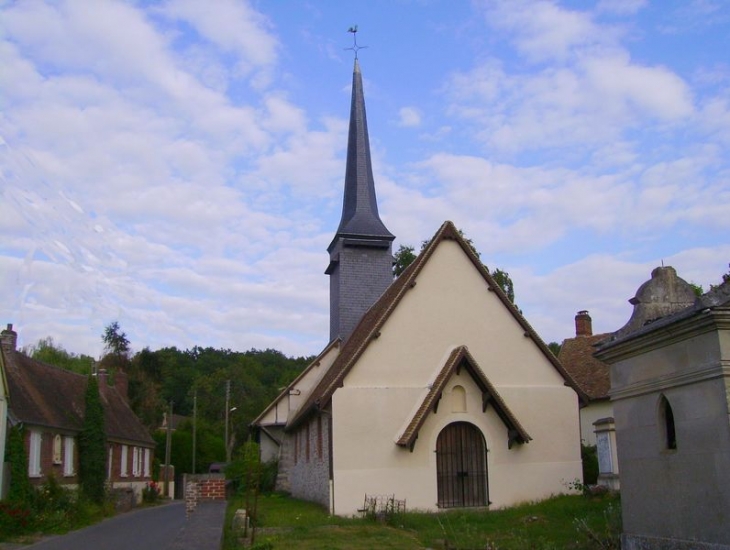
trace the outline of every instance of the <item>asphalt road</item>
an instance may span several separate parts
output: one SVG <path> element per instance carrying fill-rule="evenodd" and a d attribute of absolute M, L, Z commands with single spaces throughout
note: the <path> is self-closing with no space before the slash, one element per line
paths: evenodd
<path fill-rule="evenodd" d="M 186 522 L 184 501 L 177 501 L 172 503 L 154 507 L 140 509 L 119 515 L 86 528 L 63 535 L 46 539 L 32 545 L 23 547 L 23 549 L 46 550 L 163 550 L 172 545 Z"/>

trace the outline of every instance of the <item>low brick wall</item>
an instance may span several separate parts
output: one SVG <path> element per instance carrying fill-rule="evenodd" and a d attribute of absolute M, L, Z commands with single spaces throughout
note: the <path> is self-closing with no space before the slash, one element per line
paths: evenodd
<path fill-rule="evenodd" d="M 195 510 L 200 503 L 226 500 L 226 480 L 224 474 L 184 474 L 184 480 L 186 511 L 188 518 Z"/>

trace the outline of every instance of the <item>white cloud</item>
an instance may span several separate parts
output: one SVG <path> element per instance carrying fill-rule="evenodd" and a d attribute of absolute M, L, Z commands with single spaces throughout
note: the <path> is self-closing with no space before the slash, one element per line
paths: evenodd
<path fill-rule="evenodd" d="M 468 123 L 473 123 L 481 140 L 496 148 L 511 151 L 546 147 L 591 146 L 613 143 L 624 134 L 649 125 L 680 122 L 694 114 L 693 98 L 688 85 L 680 78 L 665 68 L 640 66 L 631 62 L 626 54 L 579 57 L 571 66 L 546 69 L 535 73 L 505 74 L 492 63 L 478 66 L 469 72 L 452 75 L 444 89 L 451 99 L 448 111 Z"/>
<path fill-rule="evenodd" d="M 275 16 L 264 16 L 249 2 L 222 1 L 203 6 L 189 0 L 148 3 L 19 2 L 3 5 L 0 47 L 5 108 L 0 116 L 0 287 L 9 299 L 0 304 L 0 318 L 16 324 L 25 343 L 50 335 L 73 352 L 100 353 L 102 326 L 117 318 L 139 347 L 210 345 L 241 349 L 272 346 L 289 353 L 315 353 L 328 335 L 326 251 L 340 215 L 348 98 L 339 85 L 350 79 L 328 25 L 337 18 L 325 8 L 255 4 Z M 516 281 L 518 304 L 547 341 L 571 336 L 574 312 L 589 308 L 599 330 L 614 330 L 629 317 L 627 299 L 663 258 L 690 280 L 707 285 L 726 270 L 729 199 L 727 72 L 714 52 L 704 51 L 708 66 L 689 48 L 678 62 L 671 52 L 649 52 L 643 19 L 659 9 L 628 0 L 600 1 L 592 11 L 569 9 L 563 2 L 483 1 L 479 18 L 459 16 L 428 34 L 446 4 L 425 4 L 412 22 L 430 66 L 417 87 L 406 85 L 397 70 L 389 83 L 386 69 L 366 84 L 380 213 L 400 243 L 418 246 L 449 218 L 473 238 L 488 265 L 506 268 Z M 401 143 L 405 132 L 391 126 L 419 127 L 419 139 Z M 429 107 L 428 115 L 415 105 L 433 105 L 432 92 L 441 93 L 443 109 Z M 376 117 L 402 105 L 389 126 Z M 412 51 L 412 43 L 395 39 L 391 51 Z M 326 72 L 333 66 L 346 71 L 332 83 Z M 452 73 L 440 90 L 437 79 Z M 331 55 L 317 55 L 322 43 Z"/>
<path fill-rule="evenodd" d="M 533 62 L 542 62 L 550 60 L 566 61 L 571 57 L 576 49 L 590 46 L 611 45 L 616 42 L 617 34 L 615 29 L 597 26 L 589 12 L 564 9 L 555 2 L 548 0 L 487 0 L 485 4 L 487 19 L 489 23 L 509 36 L 521 53 Z"/>
<path fill-rule="evenodd" d="M 691 93 L 687 85 L 680 77 L 663 67 L 647 67 L 631 63 L 627 55 L 615 55 L 603 57 L 595 57 L 587 59 L 581 65 L 587 86 L 583 92 L 595 99 L 595 106 L 605 103 L 616 106 L 630 116 L 631 114 L 646 115 L 662 120 L 675 120 L 691 115 L 693 108 Z"/>
<path fill-rule="evenodd" d="M 178 18 L 193 26 L 200 35 L 224 51 L 235 53 L 244 65 L 265 66 L 276 63 L 278 42 L 270 31 L 272 26 L 266 17 L 253 9 L 247 1 L 217 0 L 215 10 L 195 0 L 169 0 L 159 10 L 169 17 Z"/>
<path fill-rule="evenodd" d="M 417 108 L 413 107 L 404 107 L 399 110 L 399 120 L 398 125 L 404 127 L 416 127 L 421 125 L 422 119 L 422 114 Z"/>

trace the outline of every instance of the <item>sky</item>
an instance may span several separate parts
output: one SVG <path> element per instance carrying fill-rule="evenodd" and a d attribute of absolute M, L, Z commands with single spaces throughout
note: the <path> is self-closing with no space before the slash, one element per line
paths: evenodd
<path fill-rule="evenodd" d="M 730 260 L 730 3 L 725 0 L 485 0 L 257 1 L 235 0 L 86 1 L 0 1 L 0 324 L 13 323 L 23 347 L 49 336 L 71 353 L 101 356 L 103 327 L 117 320 L 134 350 L 200 346 L 238 350 L 274 348 L 292 356 L 317 354 L 329 337 L 328 246 L 340 221 L 354 52 L 351 26 L 356 25 L 380 216 L 399 244 L 419 247 L 449 219 L 474 242 L 486 266 L 506 270 L 514 281 L 517 305 L 546 343 L 573 337 L 576 311 L 589 310 L 595 333 L 618 330 L 631 316 L 630 298 L 658 265 L 672 265 L 683 279 L 705 287 L 720 282 Z"/>

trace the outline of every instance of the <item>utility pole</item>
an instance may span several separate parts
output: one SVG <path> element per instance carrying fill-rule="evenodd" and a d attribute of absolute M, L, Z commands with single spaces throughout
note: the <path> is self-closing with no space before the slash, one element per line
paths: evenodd
<path fill-rule="evenodd" d="M 226 386 L 225 413 L 225 443 L 226 463 L 230 463 L 229 431 L 229 424 L 230 402 L 230 387 L 231 381 L 227 379 Z"/>
<path fill-rule="evenodd" d="M 168 413 L 166 435 L 165 466 L 164 485 L 164 492 L 165 496 L 169 496 L 169 485 L 170 481 L 169 476 L 170 469 L 171 449 L 172 418 L 173 414 L 173 401 L 170 399 Z"/>
<path fill-rule="evenodd" d="M 196 449 L 197 415 L 197 387 L 194 391 L 193 416 L 192 445 L 192 468 L 191 473 L 194 474 L 196 473 Z"/>

